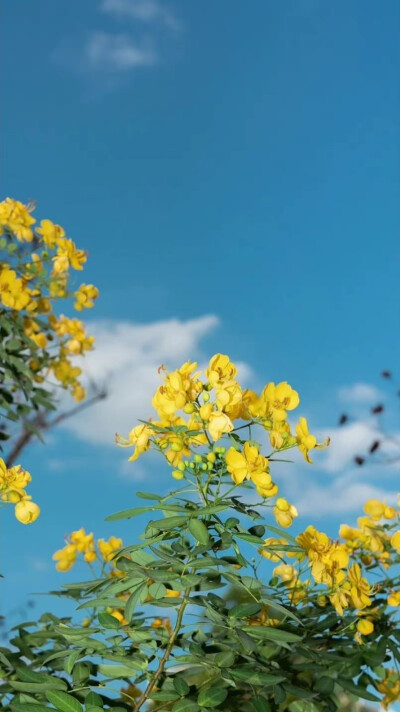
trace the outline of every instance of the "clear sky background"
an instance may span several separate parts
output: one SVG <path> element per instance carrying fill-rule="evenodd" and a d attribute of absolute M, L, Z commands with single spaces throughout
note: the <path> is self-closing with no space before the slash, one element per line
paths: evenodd
<path fill-rule="evenodd" d="M 53 570 L 51 556 L 67 532 L 83 526 L 101 536 L 122 533 L 127 544 L 135 540 L 140 523 L 104 524 L 105 515 L 135 504 L 135 489 L 166 490 L 171 482 L 168 472 L 150 459 L 127 464 L 127 453 L 112 445 L 115 430 L 125 433 L 141 418 L 150 415 L 149 399 L 157 383 L 156 368 L 164 361 L 171 369 L 190 357 L 203 363 L 216 351 L 226 352 L 239 363 L 247 385 L 257 389 L 270 380 L 287 380 L 301 392 L 300 414 L 308 416 L 312 432 L 333 437 L 330 451 L 316 455 L 313 467 L 283 465 L 275 474 L 285 496 L 299 505 L 301 528 L 312 521 L 333 533 L 341 520 L 354 521 L 365 498 L 378 495 L 392 501 L 398 489 L 398 468 L 354 468 L 351 456 L 369 445 L 375 424 L 361 421 L 371 405 L 383 398 L 379 373 L 384 367 L 395 370 L 399 362 L 399 126 L 400 6 L 397 0 L 273 0 L 164 1 L 160 0 L 16 0 L 2 4 L 3 195 L 38 202 L 37 217 L 54 219 L 90 256 L 84 279 L 99 286 L 101 295 L 95 310 L 88 315 L 98 339 L 98 350 L 87 358 L 88 374 L 109 387 L 110 399 L 47 437 L 46 449 L 39 444 L 24 453 L 24 464 L 33 474 L 32 494 L 42 507 L 42 517 L 28 529 L 14 521 L 11 509 L 1 515 L 10 545 L 2 543 L 7 611 L 24 604 L 30 593 L 58 586 L 64 578 Z M 339 431 L 336 419 L 345 408 L 354 412 L 357 420 Z M 35 598 L 37 608 L 57 606 L 50 599 Z M 397 428 L 394 409 L 389 416 L 390 427 Z"/>

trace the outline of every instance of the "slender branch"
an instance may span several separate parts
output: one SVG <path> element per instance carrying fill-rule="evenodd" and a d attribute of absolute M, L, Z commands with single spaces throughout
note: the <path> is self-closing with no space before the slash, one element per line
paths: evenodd
<path fill-rule="evenodd" d="M 148 684 L 147 687 L 138 700 L 134 708 L 133 712 L 139 712 L 142 706 L 147 700 L 161 675 L 163 674 L 165 666 L 173 649 L 182 624 L 184 612 L 189 601 L 189 597 L 191 588 L 187 587 L 184 593 L 184 597 L 178 611 L 176 623 L 163 656 L 160 661 L 157 669 L 153 677 Z"/>
<path fill-rule="evenodd" d="M 30 427 L 43 431 L 48 430 L 98 402 L 106 398 L 107 394 L 105 390 L 101 390 L 90 398 L 67 411 L 62 412 L 51 420 L 46 420 L 47 415 L 46 411 L 42 411 L 29 422 Z M 35 433 L 25 425 L 24 429 L 17 440 L 14 446 L 6 458 L 6 466 L 11 467 L 18 457 L 23 449 L 28 445 Z"/>

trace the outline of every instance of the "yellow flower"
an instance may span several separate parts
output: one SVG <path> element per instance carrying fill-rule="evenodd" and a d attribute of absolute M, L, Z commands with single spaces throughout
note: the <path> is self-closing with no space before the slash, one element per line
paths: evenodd
<path fill-rule="evenodd" d="M 223 434 L 231 432 L 234 428 L 233 424 L 228 416 L 220 411 L 213 411 L 209 417 L 207 427 L 212 439 L 216 442 L 221 438 Z"/>
<path fill-rule="evenodd" d="M 76 561 L 77 557 L 77 548 L 72 544 L 67 544 L 64 548 L 57 551 L 53 554 L 53 560 L 57 561 L 56 565 L 56 569 L 60 571 L 65 572 L 71 569 L 74 565 Z"/>
<path fill-rule="evenodd" d="M 71 265 L 71 267 L 77 270 L 83 270 L 83 265 L 87 259 L 87 254 L 82 250 L 77 249 L 73 241 L 69 239 L 62 237 L 57 242 L 58 247 L 56 256 L 52 258 L 54 263 L 54 269 L 55 273 L 62 273 L 67 271 Z"/>
<path fill-rule="evenodd" d="M 81 384 L 77 383 L 73 388 L 72 393 L 73 397 L 76 402 L 80 402 L 84 400 L 86 397 L 86 390 Z"/>
<path fill-rule="evenodd" d="M 389 606 L 398 607 L 400 607 L 400 590 L 398 591 L 391 591 L 389 596 L 388 597 L 387 602 Z"/>
<path fill-rule="evenodd" d="M 271 477 L 268 472 L 268 460 L 260 454 L 257 447 L 245 441 L 242 453 L 238 451 L 233 447 L 228 450 L 226 454 L 226 460 L 227 468 L 230 473 L 235 484 L 240 484 L 245 479 L 251 479 L 258 487 L 268 487 L 272 481 Z"/>
<path fill-rule="evenodd" d="M 118 620 L 121 624 L 122 625 L 128 625 L 128 621 L 127 620 L 120 609 L 109 610 L 111 616 L 112 616 Z"/>
<path fill-rule="evenodd" d="M 97 543 L 99 550 L 105 561 L 111 561 L 115 552 L 120 549 L 123 545 L 122 539 L 111 536 L 108 541 L 108 542 L 103 539 L 99 539 Z"/>
<path fill-rule="evenodd" d="M 152 627 L 157 629 L 158 628 L 165 628 L 170 634 L 172 631 L 171 624 L 169 619 L 167 618 L 157 618 L 159 617 L 155 618 L 152 624 Z"/>
<path fill-rule="evenodd" d="M 99 294 L 99 290 L 95 287 L 91 285 L 82 284 L 77 292 L 73 293 L 76 299 L 74 306 L 77 311 L 81 311 L 85 308 L 91 308 L 94 306 L 94 302 L 97 298 Z"/>
<path fill-rule="evenodd" d="M 368 619 L 362 618 L 364 619 L 359 620 L 357 624 L 357 630 L 360 634 L 365 635 L 370 635 L 374 630 L 374 625 L 372 621 Z"/>
<path fill-rule="evenodd" d="M 86 533 L 84 528 L 80 528 L 82 529 L 72 532 L 69 538 L 71 543 L 76 547 L 77 551 L 81 553 L 94 551 L 94 537 L 93 533 L 87 534 Z"/>
<path fill-rule="evenodd" d="M 192 403 L 200 392 L 202 386 L 193 373 L 197 366 L 197 363 L 186 362 L 177 370 L 170 373 L 166 373 L 164 384 L 158 388 L 152 400 L 152 404 L 155 409 L 161 418 L 167 420 L 180 410 L 184 408 L 188 403 Z"/>
<path fill-rule="evenodd" d="M 370 596 L 372 592 L 371 587 L 367 580 L 361 576 L 361 569 L 359 565 L 355 563 L 350 568 L 348 572 L 348 576 L 351 586 L 350 594 L 353 606 L 360 610 L 372 604 Z"/>
<path fill-rule="evenodd" d="M 5 227 L 15 234 L 18 240 L 22 242 L 24 241 L 29 242 L 33 240 L 33 231 L 31 227 L 36 221 L 30 214 L 29 206 L 24 205 L 19 201 L 8 198 L 0 203 L 0 233 L 2 233 Z"/>
<path fill-rule="evenodd" d="M 166 592 L 165 596 L 168 597 L 175 598 L 180 597 L 181 593 L 180 591 L 175 590 L 171 589 L 167 589 Z"/>
<path fill-rule="evenodd" d="M 266 415 L 276 421 L 286 420 L 287 415 L 287 410 L 292 410 L 296 408 L 300 402 L 298 394 L 287 382 L 282 382 L 276 385 L 272 381 L 264 389 L 261 395 L 261 399 L 264 401 L 266 409 Z"/>
<path fill-rule="evenodd" d="M 217 409 L 222 411 L 229 415 L 232 420 L 239 418 L 241 416 L 242 406 L 242 391 L 239 384 L 233 380 L 231 381 L 227 381 L 216 386 L 216 403 Z"/>
<path fill-rule="evenodd" d="M 306 418 L 302 417 L 299 419 L 299 423 L 296 427 L 297 441 L 299 450 L 303 453 L 304 457 L 308 463 L 312 463 L 312 461 L 308 455 L 309 451 L 315 448 L 317 444 L 317 441 L 315 437 L 309 433 L 308 426 Z"/>
<path fill-rule="evenodd" d="M 365 503 L 364 508 L 364 512 L 374 521 L 379 521 L 384 517 L 386 505 L 379 501 L 374 499 L 370 499 Z"/>
<path fill-rule="evenodd" d="M 281 578 L 283 582 L 289 583 L 293 582 L 298 576 L 298 573 L 296 568 L 292 566 L 287 564 L 281 563 L 279 566 L 275 567 L 273 572 L 274 576 Z"/>
<path fill-rule="evenodd" d="M 209 367 L 205 372 L 207 378 L 212 387 L 215 387 L 233 379 L 234 379 L 237 374 L 237 367 L 230 361 L 229 356 L 221 354 L 215 354 L 210 360 Z"/>
<path fill-rule="evenodd" d="M 286 499 L 282 498 L 277 498 L 273 512 L 276 520 L 279 525 L 285 528 L 290 527 L 293 521 L 298 515 L 297 510 L 295 506 L 288 503 Z"/>
<path fill-rule="evenodd" d="M 42 236 L 43 243 L 50 249 L 56 247 L 60 239 L 65 237 L 65 233 L 64 229 L 60 226 L 55 224 L 51 221 L 47 219 L 41 221 L 40 228 L 36 228 L 36 232 Z"/>
<path fill-rule="evenodd" d="M 400 531 L 396 531 L 392 536 L 390 542 L 392 547 L 399 553 L 400 553 Z"/>
<path fill-rule="evenodd" d="M 24 283 L 22 279 L 18 278 L 15 271 L 7 267 L 2 267 L 0 274 L 0 297 L 2 302 L 5 306 L 19 311 L 28 307 L 31 301 L 32 296 L 30 291 Z"/>
<path fill-rule="evenodd" d="M 117 434 L 115 437 L 116 443 L 122 447 L 130 447 L 135 446 L 135 450 L 133 454 L 129 459 L 129 461 L 133 461 L 150 448 L 150 438 L 154 436 L 154 432 L 150 426 L 146 424 L 142 424 L 134 427 L 130 432 L 127 439 L 123 438 Z"/>
<path fill-rule="evenodd" d="M 34 522 L 39 516 L 41 511 L 39 506 L 28 498 L 25 498 L 17 503 L 15 507 L 15 515 L 18 520 L 19 521 L 24 524 L 29 524 Z"/>

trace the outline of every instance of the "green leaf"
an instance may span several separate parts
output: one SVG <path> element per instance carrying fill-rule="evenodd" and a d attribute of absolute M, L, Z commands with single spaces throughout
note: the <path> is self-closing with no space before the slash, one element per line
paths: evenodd
<path fill-rule="evenodd" d="M 144 513 L 150 512 L 152 508 L 143 506 L 144 507 L 133 508 L 121 511 L 117 513 L 110 515 L 104 519 L 106 521 L 116 521 L 125 519 L 129 519 Z"/>
<path fill-rule="evenodd" d="M 191 518 L 189 522 L 189 531 L 198 542 L 203 545 L 207 545 L 209 542 L 209 533 L 207 528 L 205 524 L 200 520 L 195 518 Z"/>
<path fill-rule="evenodd" d="M 337 680 L 338 684 L 342 686 L 344 690 L 345 690 L 358 697 L 371 701 L 380 701 L 380 699 L 375 695 L 371 693 L 363 686 L 355 683 L 347 679 L 339 677 Z"/>
<path fill-rule="evenodd" d="M 125 606 L 125 616 L 128 621 L 131 621 L 135 608 L 141 597 L 141 596 L 148 592 L 147 586 L 145 582 L 143 582 L 133 590 Z"/>
<path fill-rule="evenodd" d="M 109 629 L 119 629 L 121 624 L 119 620 L 107 612 L 105 611 L 100 611 L 98 614 L 98 618 L 99 622 L 104 628 Z"/>
<path fill-rule="evenodd" d="M 166 596 L 166 590 L 167 590 L 163 583 L 154 583 L 149 586 L 148 592 L 151 597 L 156 600 L 163 598 Z"/>
<path fill-rule="evenodd" d="M 191 700 L 185 698 L 178 701 L 172 708 L 172 712 L 198 712 L 199 708 L 198 704 Z"/>
<path fill-rule="evenodd" d="M 320 708 L 308 701 L 300 700 L 296 700 L 289 705 L 290 712 L 320 712 Z"/>
<path fill-rule="evenodd" d="M 49 712 L 50 708 L 38 703 L 18 702 L 11 702 L 11 709 L 15 712 Z"/>
<path fill-rule="evenodd" d="M 46 696 L 50 703 L 55 707 L 62 712 L 82 712 L 82 706 L 76 698 L 66 692 L 56 691 L 46 691 Z"/>
<path fill-rule="evenodd" d="M 304 626 L 304 624 L 294 613 L 284 606 L 278 603 L 273 599 L 263 596 L 261 601 L 266 604 L 276 611 L 281 613 L 290 618 L 296 621 L 299 625 Z"/>
<path fill-rule="evenodd" d="M 220 687 L 210 687 L 210 688 L 201 690 L 198 696 L 197 701 L 200 707 L 216 707 L 222 703 L 226 698 L 228 693 L 226 688 Z"/>
<path fill-rule="evenodd" d="M 179 696 L 177 692 L 171 691 L 166 691 L 160 690 L 162 691 L 156 691 L 149 695 L 150 700 L 161 701 L 172 701 L 177 700 Z"/>
<path fill-rule="evenodd" d="M 275 675 L 267 673 L 257 672 L 253 672 L 248 666 L 245 666 L 237 668 L 230 671 L 231 676 L 235 679 L 242 680 L 249 684 L 253 684 L 267 686 L 275 685 L 285 680 L 285 677 L 279 674 Z"/>
<path fill-rule="evenodd" d="M 175 677 L 173 680 L 173 684 L 176 691 L 180 696 L 185 696 L 190 693 L 190 688 L 186 681 L 181 677 Z"/>
<path fill-rule="evenodd" d="M 88 706 L 88 705 L 98 707 L 103 707 L 103 702 L 102 697 L 98 694 L 94 692 L 90 691 L 87 695 L 85 699 L 85 705 Z"/>
<path fill-rule="evenodd" d="M 243 630 L 255 637 L 259 637 L 274 641 L 279 643 L 282 642 L 282 643 L 297 642 L 302 640 L 302 637 L 298 635 L 288 631 L 283 630 L 279 628 L 274 627 L 262 626 L 244 626 Z"/>
<path fill-rule="evenodd" d="M 131 677 L 134 673 L 134 668 L 127 665 L 121 665 L 99 664 L 98 669 L 99 673 L 109 678 L 124 678 Z"/>
<path fill-rule="evenodd" d="M 252 700 L 252 704 L 255 711 L 256 712 L 271 712 L 271 707 L 269 703 L 266 699 L 262 697 L 259 697 Z"/>
<path fill-rule="evenodd" d="M 230 650 L 226 650 L 217 653 L 214 658 L 214 662 L 217 667 L 231 667 L 234 663 L 236 657 L 234 652 Z"/>
<path fill-rule="evenodd" d="M 333 692 L 334 688 L 334 680 L 331 678 L 326 676 L 322 676 L 317 678 L 316 682 L 313 689 L 318 692 L 324 695 L 329 695 Z"/>
<path fill-rule="evenodd" d="M 75 650 L 70 653 L 70 654 L 64 664 L 64 670 L 69 674 L 71 674 L 75 664 L 81 653 L 81 650 Z"/>
<path fill-rule="evenodd" d="M 181 528 L 187 521 L 188 516 L 174 516 L 163 519 L 149 521 L 149 528 L 163 531 L 177 528 Z"/>
<path fill-rule="evenodd" d="M 46 682 L 34 683 L 12 680 L 7 681 L 15 690 L 25 692 L 43 692 L 50 689 L 57 690 L 67 690 L 67 685 L 65 681 L 55 677 L 51 678 L 49 675 L 49 678 Z"/>
<path fill-rule="evenodd" d="M 156 500 L 158 501 L 162 499 L 162 497 L 158 495 L 152 493 L 142 492 L 136 492 L 136 496 L 139 498 L 147 500 Z"/>
<path fill-rule="evenodd" d="M 235 618 L 241 618 L 250 617 L 256 614 L 260 611 L 262 607 L 260 603 L 254 602 L 256 603 L 248 603 L 238 604 L 234 606 L 229 612 L 229 616 Z"/>

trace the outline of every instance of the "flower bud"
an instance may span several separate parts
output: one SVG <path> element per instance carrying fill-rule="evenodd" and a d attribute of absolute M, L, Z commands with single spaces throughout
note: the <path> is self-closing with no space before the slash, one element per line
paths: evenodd
<path fill-rule="evenodd" d="M 187 414 L 191 414 L 195 411 L 195 407 L 193 403 L 188 403 L 184 406 L 183 411 Z"/>
<path fill-rule="evenodd" d="M 182 480 L 184 476 L 183 472 L 180 470 L 174 470 L 172 473 L 172 477 L 176 480 Z"/>
<path fill-rule="evenodd" d="M 208 392 L 204 392 L 203 395 L 203 400 L 206 404 L 210 399 L 210 396 Z"/>
<path fill-rule="evenodd" d="M 173 442 L 171 445 L 171 450 L 174 452 L 181 452 L 183 448 L 183 446 L 181 442 Z"/>

